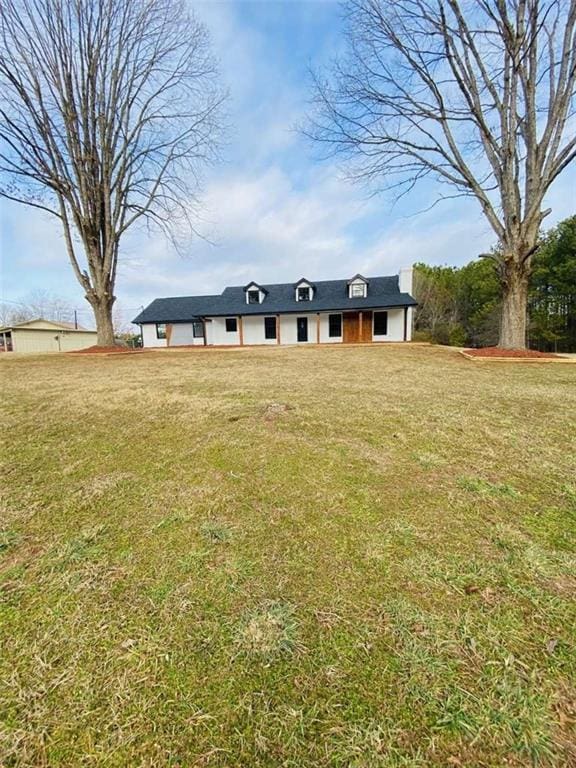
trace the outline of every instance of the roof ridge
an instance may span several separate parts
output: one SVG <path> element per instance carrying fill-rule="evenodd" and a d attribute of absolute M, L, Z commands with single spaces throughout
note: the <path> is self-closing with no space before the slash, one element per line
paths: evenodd
<path fill-rule="evenodd" d="M 301 282 L 303 279 L 312 284 L 317 285 L 332 283 L 342 283 L 346 284 L 347 281 L 359 276 L 368 281 L 386 279 L 398 279 L 398 274 L 388 275 L 382 275 L 364 276 L 358 274 L 351 278 L 341 278 L 322 280 L 310 280 L 307 278 L 302 278 L 296 282 Z M 276 287 L 281 286 L 287 286 L 294 287 L 297 283 L 288 281 L 284 282 L 268 283 L 256 283 L 256 281 L 251 281 L 247 285 L 256 284 L 262 287 L 268 287 L 272 286 Z M 232 286 L 226 286 L 224 290 L 233 289 L 245 289 L 246 285 L 231 285 Z"/>

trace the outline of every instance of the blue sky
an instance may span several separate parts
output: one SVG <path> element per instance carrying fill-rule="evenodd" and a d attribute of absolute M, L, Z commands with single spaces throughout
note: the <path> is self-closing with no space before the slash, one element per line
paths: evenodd
<path fill-rule="evenodd" d="M 364 190 L 349 184 L 333 161 L 321 161 L 315 148 L 293 128 L 305 117 L 309 96 L 309 68 L 324 65 L 343 48 L 341 6 L 329 0 L 246 1 L 194 3 L 195 11 L 208 27 L 230 97 L 228 109 L 231 128 L 220 164 L 207 172 L 201 228 L 213 244 L 197 239 L 183 258 L 161 237 L 136 231 L 123 241 L 116 293 L 121 316 L 127 321 L 136 315 L 140 306 L 159 296 L 218 293 L 228 284 L 294 280 L 304 275 L 312 279 L 338 278 L 361 272 L 372 275 L 395 273 L 399 267 L 419 260 L 434 264 L 462 264 L 488 249 L 495 239 L 474 201 L 452 200 L 419 215 L 432 201 L 434 190 L 425 187 L 396 205 L 384 197 L 369 197 Z M 38 211 L 1 200 L 0 225 L 2 300 L 18 301 L 34 290 L 43 289 L 67 299 L 71 305 L 82 309 L 81 321 L 90 324 L 90 311 L 69 267 L 57 221 Z M 576 170 L 572 168 L 554 187 L 546 204 L 553 209 L 545 224 L 550 226 L 575 211 Z"/>

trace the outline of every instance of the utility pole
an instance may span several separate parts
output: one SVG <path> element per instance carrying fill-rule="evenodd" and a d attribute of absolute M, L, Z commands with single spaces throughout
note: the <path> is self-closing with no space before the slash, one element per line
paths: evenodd
<path fill-rule="evenodd" d="M 76 331 L 78 328 L 77 311 L 75 308 L 74 313 L 74 324 Z"/>

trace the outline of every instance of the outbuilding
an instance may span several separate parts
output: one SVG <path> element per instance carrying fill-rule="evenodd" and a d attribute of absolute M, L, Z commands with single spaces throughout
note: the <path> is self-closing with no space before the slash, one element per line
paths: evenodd
<path fill-rule="evenodd" d="M 51 321 L 40 318 L 0 328 L 0 352 L 34 353 L 57 352 L 64 352 L 82 349 L 95 345 L 97 341 L 97 332 L 79 327 L 70 323 Z"/>

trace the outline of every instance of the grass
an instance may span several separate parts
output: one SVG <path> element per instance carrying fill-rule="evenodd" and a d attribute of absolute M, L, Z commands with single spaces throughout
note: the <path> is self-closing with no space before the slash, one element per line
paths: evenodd
<path fill-rule="evenodd" d="M 386 768 L 576 766 L 576 376 L 569 366 L 474 365 L 455 353 L 441 348 L 323 347 L 163 353 L 107 357 L 60 356 L 0 359 L 3 398 L 0 509 L 0 765 L 9 767 L 130 766 L 247 766 Z"/>

